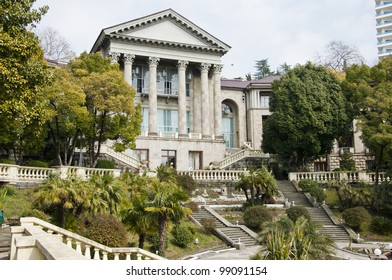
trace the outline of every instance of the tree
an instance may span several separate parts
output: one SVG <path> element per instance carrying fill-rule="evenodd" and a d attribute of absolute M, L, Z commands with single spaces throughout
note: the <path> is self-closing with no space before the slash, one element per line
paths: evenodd
<path fill-rule="evenodd" d="M 32 9 L 35 0 L 22 0 L 20 1 L 8 0 L 1 1 L 0 16 L 0 89 L 1 94 L 0 107 L 2 121 L 0 125 L 1 134 L 0 143 L 1 148 L 7 151 L 13 150 L 17 162 L 21 162 L 24 150 L 31 148 L 37 147 L 41 144 L 38 140 L 41 138 L 42 128 L 47 118 L 45 107 L 47 103 L 40 93 L 45 85 L 48 81 L 48 73 L 46 70 L 46 65 L 43 59 L 43 53 L 39 43 L 38 39 L 31 30 L 35 25 L 48 10 L 47 6 L 36 9 Z"/>
<path fill-rule="evenodd" d="M 47 28 L 37 34 L 40 40 L 40 44 L 43 49 L 45 58 L 48 59 L 53 60 L 64 63 L 68 63 L 72 59 L 76 57 L 75 53 L 71 50 L 71 46 L 69 42 L 55 30 L 51 28 Z"/>
<path fill-rule="evenodd" d="M 346 113 L 346 101 L 341 89 L 339 81 L 335 75 L 321 66 L 317 66 L 309 62 L 304 65 L 297 65 L 278 81 L 274 82 L 273 87 L 273 92 L 270 99 L 270 109 L 272 114 L 265 123 L 263 131 L 263 140 L 262 147 L 265 152 L 276 154 L 281 160 L 293 163 L 297 170 L 306 165 L 308 161 L 329 153 L 333 146 L 333 142 L 337 137 L 344 135 L 349 125 L 348 117 Z"/>
<path fill-rule="evenodd" d="M 130 85 L 126 83 L 118 64 L 111 64 L 110 59 L 102 57 L 99 53 L 88 54 L 83 52 L 80 57 L 72 61 L 70 65 L 72 73 L 78 78 L 81 86 L 86 96 L 86 107 L 89 115 L 88 128 L 84 133 L 84 139 L 86 140 L 90 166 L 95 168 L 100 152 L 101 144 L 109 139 L 114 141 L 114 148 L 118 151 L 123 151 L 127 148 L 135 148 L 135 137 L 140 134 L 141 112 L 140 105 L 136 107 L 134 104 L 135 91 Z"/>
<path fill-rule="evenodd" d="M 364 59 L 355 46 L 350 46 L 341 41 L 335 41 L 335 40 L 328 43 L 326 47 L 326 53 L 324 57 L 317 57 L 318 63 L 319 63 L 334 70 L 335 72 L 344 71 L 350 66 L 354 64 L 363 64 Z"/>
<path fill-rule="evenodd" d="M 362 133 L 362 139 L 365 145 L 374 153 L 375 157 L 376 185 L 378 184 L 378 173 L 383 170 L 383 164 L 392 150 L 392 93 L 390 89 L 392 85 L 392 58 L 387 57 L 371 68 L 365 65 L 361 66 L 355 65 L 347 69 L 347 77 L 343 84 L 343 88 L 348 100 L 350 101 L 353 116 L 358 119 L 358 127 Z"/>
<path fill-rule="evenodd" d="M 268 59 L 267 58 L 265 59 L 257 60 L 255 65 L 256 71 L 253 78 L 256 80 L 262 79 L 263 78 L 267 76 L 273 75 L 273 71 L 270 70 L 270 67 L 268 63 Z"/>

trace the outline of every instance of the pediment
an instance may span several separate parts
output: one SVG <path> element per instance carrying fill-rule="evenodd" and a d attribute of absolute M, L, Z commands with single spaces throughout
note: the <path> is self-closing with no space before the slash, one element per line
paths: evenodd
<path fill-rule="evenodd" d="M 230 46 L 221 41 L 171 9 L 164 11 L 117 25 L 109 28 L 103 29 L 94 46 L 92 51 L 97 51 L 105 38 L 116 38 L 114 39 L 133 41 L 143 43 L 163 45 L 171 47 L 191 48 L 197 50 L 218 52 L 222 55 L 229 51 Z"/>

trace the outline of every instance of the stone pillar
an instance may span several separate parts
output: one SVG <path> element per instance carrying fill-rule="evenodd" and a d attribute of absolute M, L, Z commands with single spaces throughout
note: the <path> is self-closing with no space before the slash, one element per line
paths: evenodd
<path fill-rule="evenodd" d="M 222 103 L 221 96 L 221 77 L 222 65 L 214 65 L 214 77 L 213 75 L 214 81 L 214 130 L 215 138 L 218 139 L 222 139 L 221 122 L 222 122 L 221 101 Z"/>
<path fill-rule="evenodd" d="M 113 64 L 118 63 L 118 60 L 120 56 L 120 53 L 116 52 L 113 52 L 109 51 L 108 53 L 108 57 L 112 58 L 111 59 L 111 63 Z"/>
<path fill-rule="evenodd" d="M 157 66 L 160 59 L 155 57 L 149 57 L 149 75 L 150 73 L 149 80 L 149 126 L 148 135 L 151 136 L 158 136 L 157 127 L 157 84 L 156 80 L 157 74 Z"/>
<path fill-rule="evenodd" d="M 134 61 L 136 55 L 126 54 L 124 56 L 124 78 L 127 83 L 132 86 L 132 65 Z"/>
<path fill-rule="evenodd" d="M 202 63 L 200 67 L 201 73 L 201 102 L 202 114 L 201 118 L 202 124 L 202 134 L 203 138 L 210 138 L 211 136 L 210 132 L 209 103 L 208 82 L 208 72 L 211 65 L 206 63 Z"/>
<path fill-rule="evenodd" d="M 186 124 L 186 68 L 188 64 L 188 61 L 178 61 L 178 90 L 179 88 L 178 95 L 178 113 L 179 133 L 179 137 L 187 137 Z"/>

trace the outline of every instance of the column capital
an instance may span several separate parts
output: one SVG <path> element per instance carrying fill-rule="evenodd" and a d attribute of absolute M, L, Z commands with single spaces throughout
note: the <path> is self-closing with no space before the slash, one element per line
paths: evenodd
<path fill-rule="evenodd" d="M 157 66 L 160 60 L 160 58 L 154 57 L 149 57 L 148 62 L 149 66 Z"/>
<path fill-rule="evenodd" d="M 133 63 L 135 58 L 135 55 L 131 54 L 124 54 L 124 63 Z"/>
<path fill-rule="evenodd" d="M 220 74 L 222 71 L 223 65 L 221 64 L 214 64 L 213 66 L 213 70 L 214 74 Z"/>
<path fill-rule="evenodd" d="M 206 63 L 201 63 L 199 68 L 201 68 L 199 69 L 203 72 L 204 71 L 208 71 L 210 69 L 211 65 L 212 64 Z"/>
<path fill-rule="evenodd" d="M 118 60 L 121 54 L 117 52 L 113 52 L 109 50 L 107 53 L 107 56 L 111 58 L 111 63 L 118 63 Z"/>
<path fill-rule="evenodd" d="M 178 69 L 186 70 L 184 69 L 186 69 L 188 64 L 189 64 L 189 62 L 184 60 L 179 60 L 177 64 Z"/>

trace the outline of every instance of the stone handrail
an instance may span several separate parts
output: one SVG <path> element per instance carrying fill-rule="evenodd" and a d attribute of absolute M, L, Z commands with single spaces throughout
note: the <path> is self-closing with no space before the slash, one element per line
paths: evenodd
<path fill-rule="evenodd" d="M 240 174 L 241 174 L 247 171 L 229 170 L 193 170 L 191 171 L 178 171 L 179 176 L 180 175 L 188 175 L 192 177 L 195 181 L 236 181 L 240 180 Z"/>
<path fill-rule="evenodd" d="M 42 183 L 49 179 L 50 174 L 59 174 L 60 178 L 65 178 L 69 176 L 77 176 L 84 180 L 89 180 L 93 175 L 97 174 L 99 175 L 110 174 L 117 178 L 120 174 L 120 170 L 116 169 L 104 169 L 90 168 L 70 166 L 59 166 L 51 168 L 30 167 L 26 166 L 21 166 L 9 164 L 0 164 L 0 182 L 15 183 Z"/>
<path fill-rule="evenodd" d="M 227 157 L 220 161 L 219 160 L 218 167 L 220 169 L 222 169 L 236 162 L 245 158 L 254 157 L 266 157 L 262 150 L 244 149 Z"/>
<path fill-rule="evenodd" d="M 305 179 L 310 179 L 322 183 L 326 183 L 330 181 L 346 181 L 350 183 L 361 182 L 369 183 L 370 184 L 374 184 L 376 180 L 375 173 L 368 173 L 365 171 L 339 171 L 335 172 L 293 172 L 289 173 L 289 180 L 298 182 Z M 392 179 L 391 177 L 387 176 L 384 172 L 380 172 L 378 178 L 380 182 L 387 181 L 391 181 Z"/>
<path fill-rule="evenodd" d="M 115 260 L 125 259 L 130 260 L 133 258 L 139 260 L 161 260 L 165 259 L 157 255 L 136 247 L 124 248 L 111 248 L 79 235 L 66 230 L 34 217 L 29 217 L 25 218 L 21 218 L 21 226 L 11 228 L 12 239 L 10 260 L 23 259 L 72 259 L 77 260 L 81 259 L 108 260 L 110 255 Z"/>
<path fill-rule="evenodd" d="M 102 143 L 100 153 L 102 154 L 106 154 L 126 164 L 127 165 L 136 169 L 138 169 L 141 165 L 140 161 L 132 157 L 125 154 L 125 153 L 114 151 L 116 150 L 112 147 L 108 145 Z"/>

